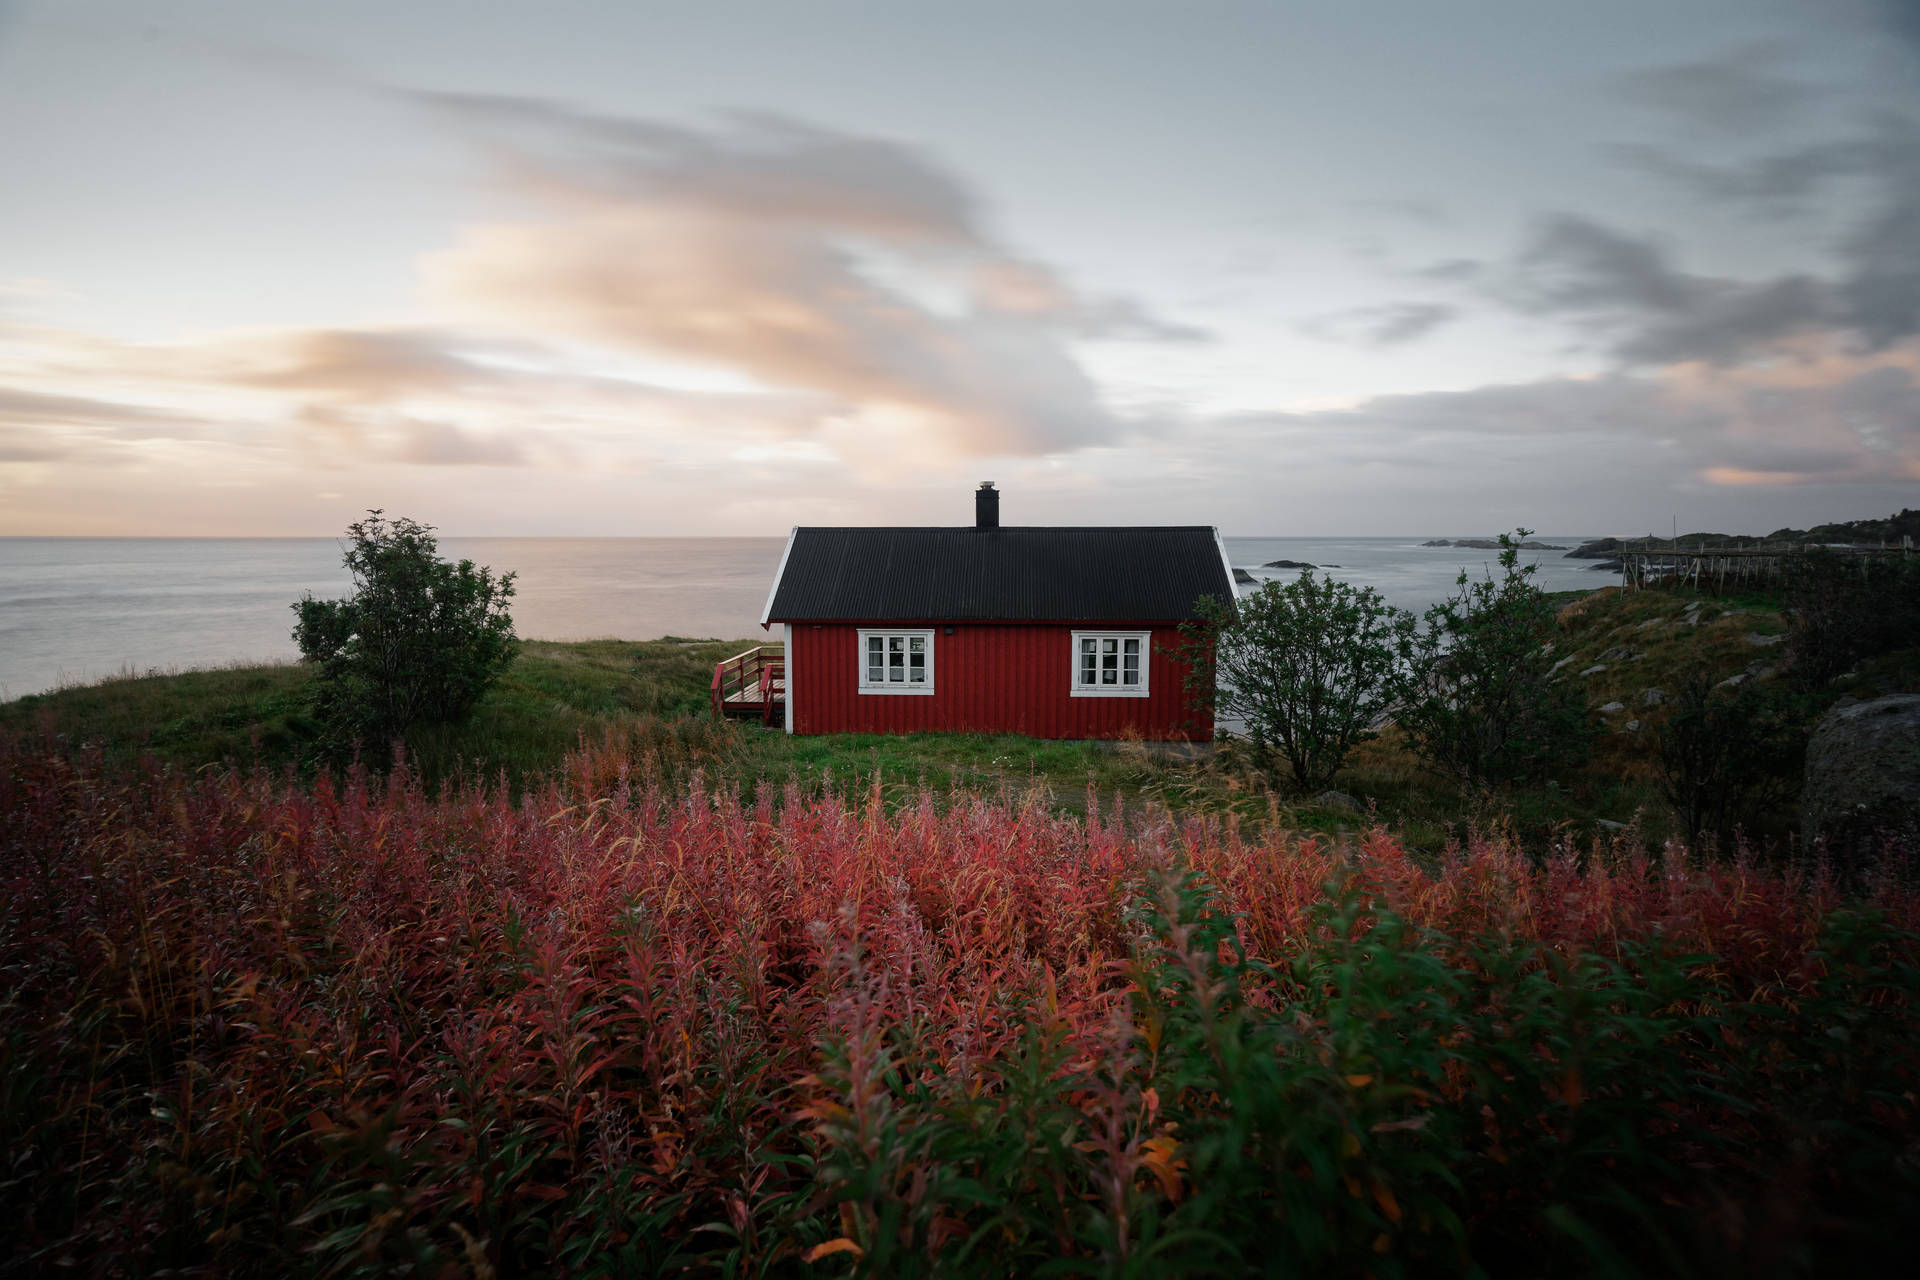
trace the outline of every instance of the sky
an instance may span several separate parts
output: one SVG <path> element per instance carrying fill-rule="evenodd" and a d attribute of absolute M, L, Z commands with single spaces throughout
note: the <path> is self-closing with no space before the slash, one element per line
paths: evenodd
<path fill-rule="evenodd" d="M 1695 531 L 1760 532 L 1920 506 L 1920 0 L 1488 0 L 1472 4 L 977 0 L 742 4 L 0 0 L 0 535 L 333 535 L 376 506 L 459 535 L 769 535 L 799 524 L 969 524 L 975 483 L 995 480 L 1007 524 L 1208 523 L 1239 536 Z"/>

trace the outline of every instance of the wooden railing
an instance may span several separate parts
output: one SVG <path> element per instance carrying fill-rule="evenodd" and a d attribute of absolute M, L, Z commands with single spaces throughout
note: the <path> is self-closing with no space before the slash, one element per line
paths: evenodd
<path fill-rule="evenodd" d="M 1660 586 L 1688 586 L 1718 595 L 1728 588 L 1776 586 L 1792 557 L 1808 555 L 1809 547 L 1791 546 L 1781 549 L 1743 548 L 1712 548 L 1619 551 L 1622 589 L 1629 590 Z M 1916 553 L 1909 539 L 1900 547 L 1844 546 L 1817 548 L 1828 553 L 1830 567 L 1837 571 L 1856 564 L 1864 575 L 1870 561 L 1893 557 L 1909 558 Z"/>
<path fill-rule="evenodd" d="M 724 716 L 730 711 L 736 714 L 749 714 L 756 708 L 765 722 L 773 723 L 775 708 L 784 706 L 785 666 L 783 652 L 758 646 L 717 664 L 710 688 L 713 709 L 716 716 Z"/>

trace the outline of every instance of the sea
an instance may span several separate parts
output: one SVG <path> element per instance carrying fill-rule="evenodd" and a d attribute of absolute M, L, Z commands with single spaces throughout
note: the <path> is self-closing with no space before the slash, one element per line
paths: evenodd
<path fill-rule="evenodd" d="M 106 678 L 295 658 L 292 605 L 304 596 L 343 597 L 351 586 L 337 539 L 64 538 L 0 537 L 0 701 Z M 516 574 L 512 612 L 519 635 L 540 639 L 765 638 L 757 624 L 784 546 L 784 538 L 440 538 L 440 554 Z M 1497 571 L 1497 552 L 1421 545 L 1429 538 L 1228 537 L 1229 560 L 1259 579 L 1294 577 L 1298 571 L 1262 567 L 1278 559 L 1309 563 L 1346 582 L 1375 588 L 1390 603 L 1419 611 L 1450 595 L 1462 570 L 1475 576 Z M 1523 560 L 1541 565 L 1535 580 L 1549 591 L 1603 586 L 1617 579 L 1554 550 L 1523 553 Z M 1536 540 L 1571 549 L 1589 536 L 1535 536 Z"/>

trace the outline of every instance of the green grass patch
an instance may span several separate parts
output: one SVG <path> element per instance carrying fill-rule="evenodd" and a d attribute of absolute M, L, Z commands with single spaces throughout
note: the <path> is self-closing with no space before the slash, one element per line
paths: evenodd
<path fill-rule="evenodd" d="M 1765 641 L 1786 628 L 1777 600 L 1758 595 L 1711 598 L 1687 590 L 1557 592 L 1562 617 L 1553 644 L 1602 727 L 1590 760 L 1484 798 L 1425 768 L 1391 731 L 1358 749 L 1334 785 L 1357 802 L 1358 810 L 1290 793 L 1232 744 L 1199 760 L 1137 744 L 1049 741 L 1010 735 L 955 734 L 790 736 L 754 722 L 713 723 L 707 693 L 715 664 L 756 642 L 703 640 L 526 642 L 514 665 L 465 723 L 418 729 L 408 747 L 414 766 L 429 782 L 456 776 L 508 777 L 515 789 L 554 770 L 580 741 L 622 740 L 635 770 L 682 776 L 697 767 L 715 784 L 743 791 L 879 788 L 889 801 L 959 787 L 1032 793 L 1060 812 L 1156 805 L 1175 811 L 1229 813 L 1337 837 L 1383 824 L 1421 853 L 1436 853 L 1473 830 L 1499 829 L 1532 850 L 1613 833 L 1604 823 L 1629 823 L 1652 846 L 1677 832 L 1657 772 L 1658 734 L 1685 669 L 1700 662 L 1718 679 L 1779 680 L 1786 646 Z M 52 737 L 70 748 L 97 742 L 111 759 L 149 753 L 178 768 L 254 764 L 309 771 L 323 764 L 305 707 L 307 673 L 297 665 L 227 668 L 111 680 L 0 704 L 0 732 Z M 1920 649 L 1883 656 L 1807 705 L 1810 718 L 1843 693 L 1865 696 L 1920 687 Z M 1744 824 L 1750 834 L 1782 843 L 1795 825 L 1791 801 Z"/>

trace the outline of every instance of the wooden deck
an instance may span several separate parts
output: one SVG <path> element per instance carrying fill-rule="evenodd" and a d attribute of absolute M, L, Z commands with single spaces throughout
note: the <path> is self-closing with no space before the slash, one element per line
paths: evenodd
<path fill-rule="evenodd" d="M 710 688 L 712 707 L 717 717 L 757 718 L 768 724 L 784 723 L 786 687 L 784 654 L 778 649 L 756 647 L 717 664 Z"/>

